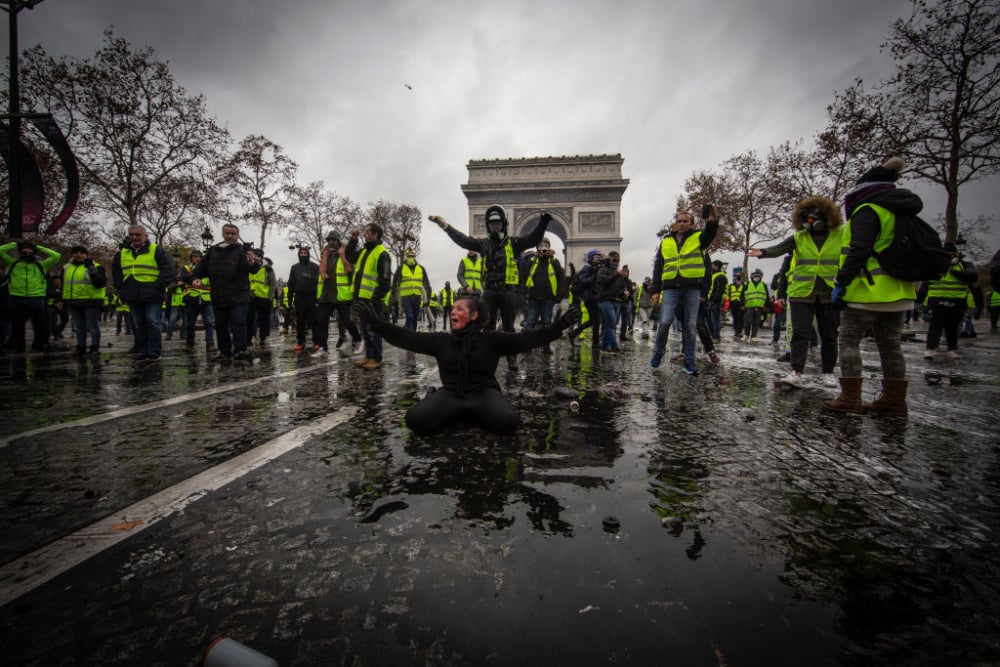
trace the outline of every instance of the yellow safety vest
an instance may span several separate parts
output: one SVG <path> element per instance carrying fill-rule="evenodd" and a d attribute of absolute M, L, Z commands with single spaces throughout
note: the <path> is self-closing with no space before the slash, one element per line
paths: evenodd
<path fill-rule="evenodd" d="M 381 255 L 385 253 L 385 247 L 380 243 L 371 249 L 365 249 L 358 262 L 362 267 L 360 279 L 355 297 L 364 300 L 372 300 L 376 289 L 378 285 L 378 263 Z"/>
<path fill-rule="evenodd" d="M 423 280 L 424 275 L 422 266 L 418 264 L 411 266 L 404 263 L 401 269 L 401 277 L 398 294 L 400 297 L 409 296 L 420 296 L 422 292 Z"/>
<path fill-rule="evenodd" d="M 462 259 L 463 267 L 463 276 L 468 286 L 474 290 L 481 291 L 482 287 L 482 270 L 483 260 L 481 256 L 477 256 L 476 260 L 472 261 L 467 255 Z"/>
<path fill-rule="evenodd" d="M 548 263 L 548 275 L 553 297 L 557 294 L 558 283 L 555 270 L 550 260 Z M 540 261 L 536 258 L 532 265 L 525 283 L 528 288 L 534 287 L 534 276 Z"/>
<path fill-rule="evenodd" d="M 267 276 L 266 267 L 262 266 L 258 271 L 249 275 L 250 285 L 253 295 L 258 298 L 268 298 L 270 293 L 270 287 L 267 283 Z"/>
<path fill-rule="evenodd" d="M 185 297 L 199 298 L 204 303 L 211 303 L 210 290 L 210 280 L 207 276 L 201 279 L 201 287 L 196 287 L 189 283 L 186 283 L 183 295 Z M 185 273 L 189 274 L 193 273 L 194 267 L 189 265 L 184 268 Z"/>
<path fill-rule="evenodd" d="M 703 253 L 701 248 L 700 231 L 693 231 L 684 241 L 681 247 L 677 247 L 675 236 L 667 236 L 661 241 L 660 252 L 663 262 L 663 266 L 661 274 L 661 281 L 668 281 L 674 279 L 678 274 L 683 278 L 703 278 L 706 273 Z"/>
<path fill-rule="evenodd" d="M 950 269 L 940 279 L 936 280 L 928 281 L 927 297 L 957 301 L 958 300 L 964 300 L 969 287 L 953 275 Z M 954 267 L 961 270 L 962 264 L 960 263 Z"/>
<path fill-rule="evenodd" d="M 756 284 L 752 281 L 746 284 L 746 289 L 744 293 L 744 304 L 748 309 L 753 308 L 762 308 L 766 302 L 767 292 L 767 287 L 762 280 Z"/>
<path fill-rule="evenodd" d="M 789 271 L 788 297 L 806 297 L 813 293 L 816 279 L 821 279 L 832 288 L 840 264 L 844 226 L 840 226 L 829 233 L 821 248 L 817 248 L 809 230 L 799 230 L 794 235 L 796 248 L 793 256 L 794 268 Z"/>
<path fill-rule="evenodd" d="M 867 260 L 865 268 L 872 278 L 871 282 L 862 271 L 845 289 L 844 300 L 849 303 L 892 303 L 915 300 L 916 294 L 914 283 L 902 281 L 893 277 L 884 271 L 873 254 Z M 880 252 L 889 246 L 894 238 L 895 216 L 891 211 L 875 204 L 865 203 L 855 208 L 850 217 L 852 217 L 863 208 L 869 207 L 880 217 L 881 231 L 874 245 L 874 253 Z M 840 264 L 842 266 L 851 242 L 851 233 L 849 224 L 844 231 L 842 242 L 843 246 Z"/>
<path fill-rule="evenodd" d="M 104 300 L 106 296 L 106 287 L 97 288 L 91 283 L 87 268 L 84 264 L 75 264 L 71 263 L 64 265 L 62 283 L 62 297 L 66 300 Z M 95 262 L 94 267 L 101 266 Z"/>
<path fill-rule="evenodd" d="M 158 279 L 160 272 L 155 256 L 157 244 L 151 243 L 147 250 L 135 255 L 131 247 L 123 248 L 120 252 L 120 264 L 124 279 L 130 278 L 142 283 L 154 283 Z"/>
<path fill-rule="evenodd" d="M 441 289 L 439 296 L 440 302 L 443 307 L 449 307 L 454 305 L 454 291 L 450 289 Z"/>

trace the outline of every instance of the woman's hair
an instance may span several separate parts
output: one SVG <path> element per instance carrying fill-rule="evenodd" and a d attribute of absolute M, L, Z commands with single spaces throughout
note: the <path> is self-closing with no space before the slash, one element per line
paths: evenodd
<path fill-rule="evenodd" d="M 480 297 L 476 295 L 461 295 L 456 297 L 455 302 L 462 301 L 467 301 L 467 307 L 470 313 L 477 313 L 476 317 L 477 321 L 482 322 L 484 317 L 484 313 Z"/>

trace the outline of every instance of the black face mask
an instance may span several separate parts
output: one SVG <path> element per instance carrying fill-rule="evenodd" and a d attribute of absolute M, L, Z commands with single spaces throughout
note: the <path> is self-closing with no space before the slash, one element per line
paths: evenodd
<path fill-rule="evenodd" d="M 309 263 L 310 259 L 311 258 L 307 255 L 303 256 L 300 255 L 298 259 L 300 263 Z"/>
<path fill-rule="evenodd" d="M 824 232 L 827 228 L 827 224 L 825 220 L 821 218 L 816 218 L 811 222 L 807 221 L 803 223 L 803 228 L 811 232 Z"/>

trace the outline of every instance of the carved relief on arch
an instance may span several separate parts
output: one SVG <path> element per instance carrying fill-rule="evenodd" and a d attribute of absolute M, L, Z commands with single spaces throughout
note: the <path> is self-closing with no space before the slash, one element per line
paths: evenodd
<path fill-rule="evenodd" d="M 581 212 L 579 216 L 580 227 L 581 231 L 615 231 L 615 216 L 614 212 L 608 211 L 606 212 Z"/>

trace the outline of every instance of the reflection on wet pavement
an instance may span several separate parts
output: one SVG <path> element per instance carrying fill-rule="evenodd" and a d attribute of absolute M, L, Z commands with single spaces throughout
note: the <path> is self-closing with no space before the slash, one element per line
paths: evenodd
<path fill-rule="evenodd" d="M 198 356 L 168 355 L 158 369 L 137 369 L 109 353 L 98 363 L 22 358 L 1 361 L 9 442 L 0 448 L 2 562 L 9 562 L 171 484 L 210 468 L 342 406 L 357 406 L 357 416 L 127 542 L 2 609 L 7 652 L 26 664 L 53 664 L 60 655 L 85 655 L 92 664 L 174 664 L 188 662 L 217 634 L 228 634 L 288 664 L 460 664 L 569 663 L 682 664 L 973 664 L 1000 660 L 999 466 L 994 414 L 1000 394 L 1000 341 L 982 336 L 964 362 L 965 383 L 911 383 L 911 417 L 904 420 L 826 414 L 818 407 L 827 389 L 779 390 L 773 384 L 783 369 L 769 347 L 723 343 L 723 362 L 690 379 L 672 364 L 650 371 L 648 341 L 631 343 L 617 356 L 559 342 L 555 355 L 525 354 L 520 372 L 497 374 L 525 422 L 515 437 L 498 437 L 460 426 L 434 437 L 416 437 L 403 426 L 403 414 L 438 378 L 428 359 L 388 349 L 385 368 L 373 373 L 336 359 L 321 366 L 280 351 L 251 365 L 215 366 Z M 233 389 L 99 423 L 74 427 L 74 420 L 231 384 Z M 34 438 L 12 436 L 58 422 L 67 426 Z M 913 378 L 920 379 L 919 347 L 906 348 Z M 865 353 L 866 372 L 878 370 L 872 348 Z"/>

